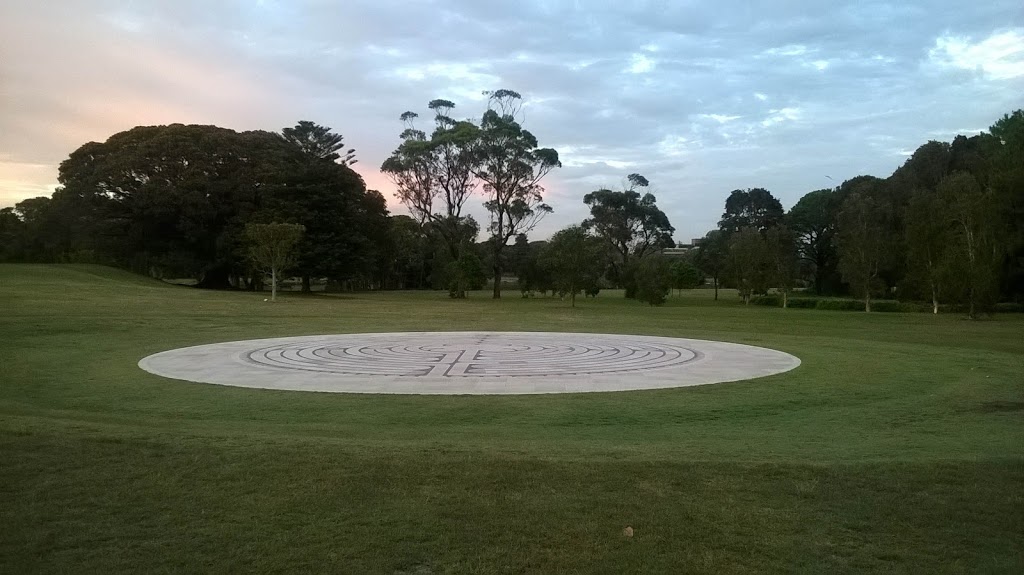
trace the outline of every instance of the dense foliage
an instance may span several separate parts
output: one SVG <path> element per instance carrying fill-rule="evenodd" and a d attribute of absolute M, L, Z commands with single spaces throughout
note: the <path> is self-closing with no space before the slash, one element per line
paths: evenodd
<path fill-rule="evenodd" d="M 935 314 L 946 304 L 962 306 L 972 318 L 1001 301 L 1020 302 L 1024 297 L 1024 111 L 1019 110 L 1000 119 L 987 132 L 969 137 L 960 135 L 950 143 L 931 141 L 918 148 L 888 179 L 857 175 L 834 189 L 815 190 L 802 197 L 787 214 L 767 189 L 736 190 L 728 197 L 719 228 L 702 240 L 696 260 L 704 273 L 737 288 L 744 299 L 774 289 L 785 295 L 799 283 L 818 295 L 851 295 L 862 300 L 862 308 L 871 312 L 873 298 L 896 298 L 902 301 L 929 301 Z"/>
<path fill-rule="evenodd" d="M 214 126 L 180 125 L 137 127 L 110 137 L 105 143 L 90 142 L 77 149 L 59 167 L 59 187 L 52 196 L 28 199 L 0 213 L 3 232 L 14 240 L 6 246 L 5 259 L 12 261 L 93 261 L 114 264 L 157 277 L 193 277 L 206 287 L 244 286 L 259 282 L 246 248 L 245 224 L 275 222 L 301 224 L 307 231 L 297 248 L 295 271 L 308 279 L 312 274 L 343 282 L 372 277 L 386 233 L 386 203 L 378 192 L 367 190 L 362 178 L 348 167 L 351 156 L 339 157 L 340 137 L 314 124 L 303 122 L 288 137 L 269 132 L 240 132 Z M 319 147 L 312 142 L 317 136 L 327 140 Z"/>
<path fill-rule="evenodd" d="M 521 95 L 508 89 L 487 92 L 487 109 L 478 120 L 455 120 L 452 101 L 431 100 L 434 127 L 429 134 L 416 128 L 414 111 L 402 114 L 401 144 L 380 168 L 395 184 L 396 196 L 412 216 L 388 215 L 385 199 L 350 168 L 356 153 L 331 129 L 305 120 L 280 132 L 239 132 L 214 126 L 180 125 L 138 127 L 77 148 L 59 167 L 59 187 L 51 197 L 30 198 L 0 212 L 0 261 L 107 262 L 157 277 L 194 277 L 202 287 L 259 287 L 263 279 L 247 254 L 244 230 L 249 223 L 291 223 L 305 228 L 288 271 L 301 278 L 306 291 L 315 277 L 335 287 L 399 289 L 447 289 L 455 299 L 483 286 L 489 271 L 495 298 L 499 296 L 506 271 L 516 276 L 521 292 L 597 293 L 601 286 L 624 288 L 627 297 L 638 297 L 641 268 L 652 278 L 648 259 L 673 246 L 673 228 L 642 174 L 629 174 L 621 190 L 598 189 L 583 196 L 590 217 L 548 242 L 530 242 L 526 235 L 552 209 L 544 201 L 541 179 L 560 164 L 556 150 L 539 147 L 537 138 L 522 126 Z M 744 301 L 776 291 L 784 307 L 791 292 L 857 297 L 870 312 L 873 300 L 926 301 L 935 313 L 952 305 L 974 317 L 1001 302 L 1024 302 L 1024 110 L 1001 117 L 986 133 L 922 145 L 890 177 L 857 176 L 832 189 L 813 190 L 788 210 L 765 188 L 736 189 L 728 195 L 720 222 L 682 262 L 667 263 L 667 283 L 676 290 L 707 283 L 737 288 Z M 468 199 L 479 194 L 490 220 L 479 224 L 464 211 Z"/>

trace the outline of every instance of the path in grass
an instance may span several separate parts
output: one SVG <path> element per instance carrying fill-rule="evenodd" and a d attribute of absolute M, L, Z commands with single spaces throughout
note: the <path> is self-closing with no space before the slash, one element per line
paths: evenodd
<path fill-rule="evenodd" d="M 917 572 L 1020 571 L 1024 566 L 1024 355 L 1024 317 L 1006 314 L 984 323 L 924 314 L 868 314 L 744 307 L 729 298 L 716 304 L 703 291 L 671 298 L 667 307 L 651 308 L 604 294 L 573 309 L 555 298 L 491 300 L 482 294 L 460 302 L 430 291 L 288 298 L 273 306 L 255 294 L 209 292 L 165 285 L 103 267 L 0 265 L 2 387 L 0 394 L 0 521 L 0 571 L 73 570 L 77 572 L 314 570 L 374 573 L 838 571 L 887 570 Z M 776 348 L 802 358 L 801 369 L 760 380 L 675 390 L 535 397 L 393 397 L 295 393 L 190 384 L 152 376 L 135 367 L 141 357 L 164 349 L 238 339 L 346 332 L 425 330 L 539 330 L 640 334 L 722 340 Z M 636 528 L 632 540 L 620 536 L 625 525 Z"/>

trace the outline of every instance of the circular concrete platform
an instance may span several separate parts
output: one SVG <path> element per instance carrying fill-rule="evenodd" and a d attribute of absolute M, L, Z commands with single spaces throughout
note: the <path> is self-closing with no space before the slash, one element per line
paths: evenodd
<path fill-rule="evenodd" d="M 522 332 L 415 332 L 324 335 L 226 342 L 171 350 L 148 356 L 138 363 L 142 369 L 165 377 L 195 382 L 269 389 L 329 392 L 405 394 L 519 394 L 615 391 L 680 387 L 749 379 L 788 371 L 801 364 L 799 358 L 775 350 L 725 342 L 646 336 L 578 333 Z"/>

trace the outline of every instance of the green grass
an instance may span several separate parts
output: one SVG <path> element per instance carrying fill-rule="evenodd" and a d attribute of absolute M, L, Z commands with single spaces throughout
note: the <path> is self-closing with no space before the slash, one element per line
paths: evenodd
<path fill-rule="evenodd" d="M 1012 573 L 1024 572 L 1024 316 L 1009 313 L 975 323 L 954 315 L 853 313 L 743 306 L 728 291 L 715 303 L 709 289 L 687 292 L 656 309 L 605 292 L 572 308 L 556 298 L 490 300 L 483 292 L 455 302 L 442 293 L 417 292 L 303 296 L 288 294 L 276 305 L 257 294 L 213 292 L 169 285 L 103 267 L 0 265 L 0 573 L 274 572 L 389 573 L 751 573 L 777 572 Z M 792 372 L 758 380 L 670 390 L 597 394 L 500 397 L 378 396 L 265 391 L 187 383 L 155 377 L 135 367 L 143 355 L 181 346 L 249 338 L 347 332 L 463 329 L 611 332 L 717 339 L 773 347 L 799 356 L 804 364 Z M 627 524 L 636 530 L 633 539 L 621 536 Z"/>

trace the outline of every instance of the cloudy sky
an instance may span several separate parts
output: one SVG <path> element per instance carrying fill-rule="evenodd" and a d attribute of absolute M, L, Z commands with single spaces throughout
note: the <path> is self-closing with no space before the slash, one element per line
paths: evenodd
<path fill-rule="evenodd" d="M 554 212 L 532 236 L 538 238 L 587 215 L 581 196 L 598 187 L 616 187 L 632 171 L 646 175 L 682 241 L 713 228 L 730 189 L 765 186 L 788 208 L 805 193 L 860 174 L 887 176 L 922 142 L 982 131 L 1003 114 L 1024 106 L 1024 4 L 1021 0 L 840 2 L 815 0 L 686 2 L 491 1 L 487 0 L 202 1 L 4 0 L 0 3 L 0 207 L 53 191 L 58 163 L 80 145 L 135 126 L 181 122 L 275 131 L 305 118 L 334 128 L 359 153 L 357 168 L 371 185 L 391 197 L 391 186 L 377 169 L 397 144 L 402 111 L 426 112 L 426 102 L 437 97 L 454 100 L 458 117 L 478 117 L 485 107 L 480 91 L 508 87 L 525 95 L 525 123 L 544 146 L 558 149 L 564 166 L 545 181 Z"/>

